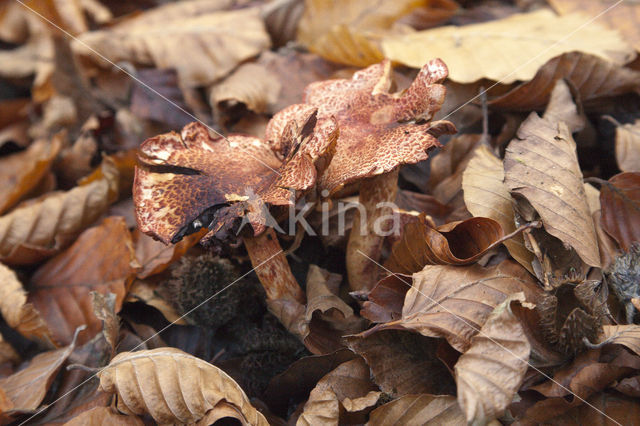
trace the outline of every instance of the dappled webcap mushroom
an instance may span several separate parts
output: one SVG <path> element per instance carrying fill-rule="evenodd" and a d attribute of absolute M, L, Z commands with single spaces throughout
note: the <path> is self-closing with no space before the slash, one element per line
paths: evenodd
<path fill-rule="evenodd" d="M 293 292 L 299 301 L 303 294 L 292 276 L 283 254 L 277 255 L 279 245 L 272 230 L 268 228 L 270 207 L 293 205 L 300 196 L 314 187 L 318 173 L 316 165 L 326 167 L 334 150 L 337 133 L 335 122 L 317 126 L 315 108 L 306 108 L 304 114 L 282 126 L 272 147 L 259 139 L 251 136 L 233 135 L 226 138 L 213 135 L 200 123 L 192 123 L 184 127 L 180 134 L 172 132 L 148 139 L 140 147 L 139 159 L 141 166 L 136 168 L 133 194 L 136 208 L 136 217 L 141 230 L 167 243 L 175 243 L 183 237 L 204 227 L 210 229 L 205 239 L 222 240 L 233 236 L 242 220 L 250 224 L 253 232 L 243 232 L 244 242 L 255 267 L 271 256 L 276 256 L 256 272 L 261 278 L 261 273 L 268 273 L 272 280 L 274 273 L 281 282 L 275 286 L 262 282 L 269 297 L 276 298 Z M 275 253 L 263 251 L 268 245 Z M 268 244 L 261 244 L 260 238 L 265 238 Z M 271 267 L 283 271 L 267 271 Z M 260 253 L 251 252 L 259 247 Z"/>
<path fill-rule="evenodd" d="M 333 194 L 347 184 L 360 182 L 360 202 L 367 212 L 366 235 L 360 233 L 360 217 L 357 213 L 347 249 L 347 268 L 351 287 L 355 290 L 370 286 L 375 282 L 372 272 L 378 267 L 358 251 L 375 260 L 379 260 L 382 241 L 381 237 L 374 235 L 373 226 L 377 219 L 389 213 L 385 209 L 375 208 L 379 202 L 393 202 L 397 189 L 397 174 L 399 165 L 419 162 L 428 158 L 427 150 L 440 146 L 437 136 L 456 133 L 455 125 L 447 121 L 428 122 L 442 106 L 446 90 L 440 83 L 448 76 L 448 69 L 440 59 L 433 59 L 422 68 L 408 89 L 398 93 L 390 93 L 392 69 L 388 60 L 356 72 L 350 80 L 343 79 L 314 82 L 305 89 L 305 105 L 318 108 L 318 123 L 333 117 L 337 120 L 340 133 L 334 157 L 319 181 L 319 187 Z M 275 127 L 298 115 L 299 105 L 294 105 L 280 112 L 273 118 L 271 126 Z"/>

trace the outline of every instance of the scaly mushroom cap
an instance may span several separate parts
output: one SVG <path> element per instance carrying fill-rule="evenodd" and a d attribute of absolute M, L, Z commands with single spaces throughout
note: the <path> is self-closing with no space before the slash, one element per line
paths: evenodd
<path fill-rule="evenodd" d="M 334 150 L 337 133 L 335 121 L 323 122 L 322 126 L 316 126 L 316 108 L 309 108 L 295 120 L 289 121 L 274 134 L 274 143 L 270 145 L 255 137 L 234 135 L 224 138 L 213 135 L 200 123 L 190 123 L 179 133 L 171 132 L 148 139 L 141 145 L 138 158 L 141 164 L 136 170 L 133 193 L 137 219 L 140 229 L 166 243 L 179 241 L 182 237 L 206 227 L 210 230 L 205 239 L 210 238 L 219 232 L 229 232 L 239 217 L 246 217 L 256 236 L 264 231 L 267 221 L 267 209 L 271 206 L 291 205 L 306 191 L 314 187 L 318 173 L 315 166 L 326 167 Z"/>
<path fill-rule="evenodd" d="M 414 163 L 427 159 L 427 150 L 440 145 L 436 138 L 443 134 L 451 134 L 456 132 L 455 126 L 448 121 L 428 122 L 441 107 L 447 90 L 439 83 L 448 76 L 448 69 L 440 59 L 433 59 L 424 66 L 408 89 L 400 93 L 390 93 L 392 68 L 388 60 L 356 72 L 350 80 L 342 79 L 317 82 L 310 84 L 305 91 L 306 108 L 317 107 L 319 124 L 333 116 L 337 120 L 340 132 L 335 154 L 326 171 L 319 180 L 319 186 L 333 193 L 345 185 L 364 178 L 386 173 L 403 164 Z M 293 105 L 276 114 L 269 125 L 276 130 L 289 120 L 303 113 L 300 105 Z M 267 128 L 267 140 L 271 136 Z"/>

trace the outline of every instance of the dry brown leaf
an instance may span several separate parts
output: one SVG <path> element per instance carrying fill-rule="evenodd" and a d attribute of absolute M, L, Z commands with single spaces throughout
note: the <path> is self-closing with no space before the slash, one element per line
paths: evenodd
<path fill-rule="evenodd" d="M 616 144 L 615 149 L 617 164 L 621 171 L 626 172 L 640 172 L 640 120 L 636 120 L 634 123 L 618 125 L 616 129 Z"/>
<path fill-rule="evenodd" d="M 628 42 L 632 44 L 640 52 L 640 5 L 636 2 L 618 2 L 615 0 L 550 0 L 549 2 L 556 11 L 561 14 L 571 13 L 577 11 L 589 14 L 591 16 L 598 16 L 599 21 L 611 28 L 620 32 Z"/>
<path fill-rule="evenodd" d="M 37 87 L 45 83 L 54 71 L 54 58 L 55 52 L 53 40 L 45 35 L 40 35 L 29 38 L 29 42 L 14 49 L 0 51 L 0 76 L 7 78 L 22 78 L 34 75 L 34 86 Z"/>
<path fill-rule="evenodd" d="M 326 59 L 334 62 L 363 67 L 379 62 L 384 58 L 378 44 L 381 34 L 390 30 L 393 23 L 399 18 L 407 14 L 425 2 L 418 0 L 404 0 L 372 3 L 367 0 L 305 0 L 305 10 L 299 24 L 297 39 L 311 51 L 320 55 Z"/>
<path fill-rule="evenodd" d="M 471 344 L 470 340 L 480 329 L 493 309 L 511 295 L 521 291 L 525 293 L 527 302 L 536 303 L 541 291 L 536 282 L 527 271 L 514 262 L 505 261 L 496 266 L 485 268 L 476 264 L 463 267 L 453 266 L 428 266 L 413 276 L 413 286 L 406 294 L 402 319 L 378 327 L 382 328 L 397 325 L 413 330 L 430 337 L 445 337 L 450 344 L 460 352 L 464 352 Z"/>
<path fill-rule="evenodd" d="M 120 326 L 119 319 L 116 315 L 115 311 L 116 301 L 116 295 L 112 293 L 103 294 L 92 290 L 90 293 L 92 300 L 93 312 L 96 318 L 100 319 L 102 322 L 102 332 L 106 340 L 110 346 L 113 355 L 115 352 Z"/>
<path fill-rule="evenodd" d="M 102 321 L 93 315 L 90 291 L 104 293 L 110 292 L 116 294 L 115 311 L 119 312 L 129 282 L 133 277 L 137 265 L 130 233 L 123 218 L 117 217 L 108 217 L 99 225 L 84 231 L 71 247 L 48 261 L 35 272 L 31 279 L 31 291 L 28 299 L 41 313 L 53 334 L 56 341 L 66 345 L 70 341 L 77 326 L 87 324 L 88 330 L 80 336 L 80 342 L 84 343 L 97 334 L 102 328 Z"/>
<path fill-rule="evenodd" d="M 0 217 L 0 260 L 6 263 L 19 265 L 35 263 L 60 251 L 73 241 L 81 231 L 91 224 L 106 211 L 113 197 L 118 178 L 118 172 L 110 168 L 103 179 L 98 180 L 87 185 L 78 187 L 66 192 L 49 193 L 46 197 L 26 206 L 14 209 L 10 214 Z"/>
<path fill-rule="evenodd" d="M 482 146 L 475 150 L 475 155 L 469 162 L 463 174 L 462 186 L 464 193 L 464 200 L 467 208 L 474 216 L 487 217 L 498 222 L 507 235 L 516 229 L 513 207 L 513 201 L 507 188 L 504 184 L 504 173 L 502 161 L 490 152 L 486 146 Z M 504 243 L 512 257 L 533 274 L 531 263 L 534 255 L 525 247 L 522 235 L 518 234 Z"/>
<path fill-rule="evenodd" d="M 446 205 L 451 204 L 461 191 L 463 173 L 474 154 L 475 149 L 479 146 L 483 136 L 479 134 L 464 134 L 454 137 L 448 141 L 442 150 L 436 154 L 431 163 L 428 182 L 430 192 L 437 200 Z"/>
<path fill-rule="evenodd" d="M 423 394 L 428 393 L 441 395 L 455 393 L 455 385 L 451 374 L 445 365 L 436 356 L 437 347 L 441 340 L 425 337 L 413 332 L 397 330 L 382 330 L 365 337 L 354 336 L 346 338 L 348 347 L 365 359 L 371 370 L 374 382 L 379 386 L 381 391 L 394 397 L 410 394 Z"/>
<path fill-rule="evenodd" d="M 616 96 L 626 93 L 640 90 L 640 72 L 626 68 L 602 58 L 583 52 L 568 52 L 551 59 L 543 65 L 539 69 L 530 81 L 519 85 L 508 92 L 490 101 L 489 105 L 493 108 L 522 111 L 529 111 L 533 109 L 542 109 L 548 102 L 555 84 L 560 79 L 565 79 L 569 81 L 579 94 L 582 102 L 589 108 L 598 106 L 599 100 Z"/>
<path fill-rule="evenodd" d="M 31 303 L 27 303 L 27 295 L 16 275 L 13 271 L 4 265 L 0 264 L 0 311 L 2 316 L 9 326 L 28 338 L 34 338 L 49 344 L 54 340 L 47 326 L 39 313 Z"/>
<path fill-rule="evenodd" d="M 374 406 L 380 395 L 375 386 L 369 379 L 369 367 L 360 357 L 342 364 L 322 378 L 311 392 L 308 400 L 304 406 L 304 410 L 296 422 L 296 426 L 325 425 L 339 425 L 341 406 L 349 412 L 359 411 Z"/>
<path fill-rule="evenodd" d="M 152 283 L 148 280 L 135 280 L 128 292 L 125 302 L 143 302 L 157 309 L 169 322 L 180 325 L 187 325 L 185 319 L 181 317 L 174 307 L 158 294 L 156 292 L 157 284 Z"/>
<path fill-rule="evenodd" d="M 373 322 L 382 323 L 399 319 L 402 314 L 402 309 L 406 293 L 410 287 L 410 282 L 402 277 L 395 275 L 391 275 L 380 280 L 368 294 L 367 299 L 363 304 L 360 315 Z"/>
<path fill-rule="evenodd" d="M 0 180 L 4 183 L 0 189 L 0 214 L 3 213 L 19 201 L 32 190 L 34 189 L 48 171 L 62 144 L 62 135 L 55 135 L 51 141 L 43 140 L 39 140 L 32 143 L 27 150 L 8 156 L 0 158 Z"/>
<path fill-rule="evenodd" d="M 251 405 L 247 397 L 235 381 L 220 369 L 200 359 L 174 348 L 167 347 L 158 349 L 119 353 L 99 374 L 101 390 L 110 393 L 118 393 L 118 410 L 130 414 L 150 414 L 158 423 L 184 423 L 198 421 L 221 401 L 231 404 L 241 412 L 244 418 L 242 424 L 261 425 L 268 425 L 264 416 Z"/>
<path fill-rule="evenodd" d="M 298 28 L 298 24 L 305 9 L 304 0 L 276 0 L 265 4 L 262 9 L 262 15 L 275 48 L 280 47 L 285 45 L 286 43 L 295 39 Z"/>
<path fill-rule="evenodd" d="M 239 104 L 244 104 L 247 109 L 259 113 L 266 113 L 271 105 L 277 101 L 278 95 L 281 89 L 281 84 L 277 76 L 267 70 L 265 66 L 257 63 L 247 63 L 242 65 L 224 80 L 212 88 L 209 99 L 210 105 L 218 110 L 231 109 Z"/>
<path fill-rule="evenodd" d="M 483 23 L 461 26 L 447 26 L 400 36 L 394 36 L 383 39 L 382 46 L 385 57 L 415 68 L 420 68 L 429 58 L 438 57 L 448 64 L 450 70 L 449 79 L 467 84 L 483 78 L 499 81 L 506 84 L 521 80 L 526 81 L 532 79 L 540 67 L 551 58 L 570 51 L 579 51 L 595 55 L 622 65 L 635 58 L 635 52 L 616 31 L 607 28 L 597 22 L 584 26 L 590 16 L 579 14 L 571 14 L 559 17 L 546 8 L 530 13 L 513 15 L 503 19 Z M 579 36 L 567 38 L 567 35 L 580 28 Z M 515 69 L 513 64 L 522 64 Z"/>
<path fill-rule="evenodd" d="M 471 218 L 460 222 L 452 222 L 434 229 L 422 216 L 419 221 L 412 222 L 406 225 L 403 231 L 402 238 L 394 244 L 391 255 L 385 263 L 385 268 L 397 273 L 409 274 L 420 271 L 425 265 L 441 264 L 452 265 L 463 265 L 475 262 L 482 256 L 502 242 L 504 235 L 501 225 L 493 219 L 482 217 Z"/>
<path fill-rule="evenodd" d="M 603 182 L 600 192 L 600 202 L 602 211 L 601 222 L 601 226 L 609 235 L 613 237 L 624 250 L 628 251 L 633 243 L 640 241 L 640 172 L 629 172 L 617 174 L 608 180 L 607 182 Z"/>
<path fill-rule="evenodd" d="M 151 65 L 157 68 L 175 68 L 178 73 L 181 83 L 188 87 L 208 85 L 225 75 L 241 62 L 254 56 L 271 45 L 258 8 L 248 8 L 230 11 L 215 11 L 219 5 L 201 0 L 187 2 L 194 8 L 186 14 L 178 5 L 170 4 L 155 8 L 151 16 L 140 15 L 124 21 L 107 29 L 85 33 L 71 45 L 74 51 L 89 69 L 93 62 L 101 67 L 109 68 L 110 64 L 94 54 L 90 49 L 94 49 L 113 62 L 127 61 L 142 65 Z M 185 61 L 185 52 L 200 52 L 196 55 Z M 215 48 L 203 49 L 203 46 L 215 46 Z"/>
<path fill-rule="evenodd" d="M 608 425 L 612 424 L 633 425 L 637 423 L 640 416 L 640 405 L 636 399 L 623 398 L 618 395 L 610 393 L 602 392 L 587 399 L 590 407 L 579 406 L 568 411 L 564 414 L 553 418 L 544 420 L 544 424 L 556 426 L 597 424 Z"/>
<path fill-rule="evenodd" d="M 110 407 L 94 407 L 78 415 L 64 424 L 64 426 L 136 426 L 141 426 L 145 424 L 138 416 L 130 416 L 119 414 Z"/>
<path fill-rule="evenodd" d="M 541 217 L 546 232 L 559 239 L 565 244 L 573 248 L 586 264 L 600 267 L 600 258 L 596 234 L 582 180 L 582 174 L 577 156 L 575 143 L 565 123 L 554 123 L 537 115 L 533 112 L 520 127 L 517 137 L 507 147 L 504 160 L 505 184 L 512 194 L 525 198 Z"/>
<path fill-rule="evenodd" d="M 436 426 L 440 425 L 463 426 L 467 424 L 464 414 L 459 407 L 455 397 L 449 396 L 422 394 L 417 395 L 406 395 L 383 405 L 371 412 L 368 426 L 385 425 L 397 425 L 416 426 L 423 425 Z"/>
<path fill-rule="evenodd" d="M 603 326 L 603 335 L 600 337 L 599 344 L 619 344 L 624 346 L 639 355 L 640 355 L 640 325 L 631 324 L 629 325 L 619 325 L 615 326 L 611 325 L 607 325 Z"/>
<path fill-rule="evenodd" d="M 513 295 L 496 307 L 488 317 L 478 334 L 472 338 L 470 348 L 460 358 L 455 366 L 455 371 L 459 405 L 465 413 L 467 422 L 477 424 L 483 424 L 500 416 L 509 405 L 522 383 L 528 367 L 528 361 L 531 347 L 518 319 L 511 310 L 511 303 L 515 301 L 525 302 L 524 292 Z"/>
<path fill-rule="evenodd" d="M 0 380 L 0 387 L 10 399 L 13 405 L 12 411 L 18 412 L 35 410 L 39 407 L 60 368 L 72 352 L 75 346 L 75 338 L 80 330 L 78 328 L 70 345 L 64 348 L 42 353 L 34 357 L 29 363 L 27 367 L 7 377 Z M 3 415 L 11 415 L 11 413 L 3 413 Z"/>
<path fill-rule="evenodd" d="M 205 229 L 185 237 L 176 244 L 168 245 L 142 233 L 137 228 L 133 233 L 133 240 L 135 245 L 136 257 L 141 266 L 137 274 L 138 278 L 143 279 L 159 273 L 165 270 L 174 262 L 183 256 L 189 248 L 193 247 L 207 232 Z"/>
<path fill-rule="evenodd" d="M 16 363 L 20 361 L 20 357 L 13 347 L 9 342 L 5 341 L 3 336 L 0 333 L 0 365 L 8 362 L 12 363 Z M 3 412 L 1 405 L 2 405 L 0 402 L 0 412 Z"/>

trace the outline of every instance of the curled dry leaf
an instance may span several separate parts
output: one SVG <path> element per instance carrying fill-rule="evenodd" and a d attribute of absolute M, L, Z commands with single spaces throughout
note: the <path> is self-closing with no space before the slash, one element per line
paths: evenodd
<path fill-rule="evenodd" d="M 119 217 L 108 217 L 100 225 L 84 231 L 71 247 L 48 261 L 37 270 L 31 278 L 29 300 L 41 313 L 56 341 L 65 344 L 70 342 L 76 327 L 86 323 L 88 330 L 80 336 L 80 341 L 84 343 L 97 334 L 102 329 L 102 322 L 93 313 L 90 292 L 95 291 L 103 293 L 110 292 L 116 294 L 115 311 L 119 311 L 127 288 L 135 272 L 137 265 L 130 233 L 123 218 Z"/>
<path fill-rule="evenodd" d="M 451 68 L 450 79 L 462 83 L 471 83 L 483 78 L 499 81 L 505 84 L 532 79 L 540 67 L 550 59 L 560 54 L 573 51 L 580 51 L 598 56 L 622 66 L 636 55 L 616 31 L 607 28 L 597 22 L 585 28 L 584 23 L 589 17 L 581 14 L 571 14 L 559 17 L 546 8 L 530 13 L 513 15 L 506 18 L 483 23 L 460 26 L 449 26 L 398 36 L 393 36 L 383 39 L 382 46 L 385 57 L 418 69 L 429 57 L 441 57 Z M 580 29 L 580 37 L 567 38 L 567 34 Z M 524 64 L 514 69 L 513 63 Z M 520 35 L 527 34 L 527 38 Z"/>
<path fill-rule="evenodd" d="M 39 140 L 32 143 L 25 151 L 4 157 L 0 158 L 0 181 L 5 182 L 0 189 L 0 215 L 18 202 L 37 186 L 45 175 L 50 169 L 52 163 L 61 148 L 62 142 L 62 135 L 55 135 L 51 141 L 45 140 Z"/>
<path fill-rule="evenodd" d="M 266 3 L 262 9 L 262 16 L 275 48 L 276 47 L 283 47 L 288 41 L 295 40 L 299 21 L 305 9 L 304 0 L 279 0 L 274 2 Z"/>
<path fill-rule="evenodd" d="M 465 417 L 458 404 L 455 397 L 451 396 L 420 394 L 415 394 L 411 395 L 405 395 L 393 401 L 387 403 L 373 410 L 370 415 L 368 426 L 383 425 L 427 425 L 434 426 L 441 425 L 462 426 L 467 424 Z"/>
<path fill-rule="evenodd" d="M 394 21 L 407 14 L 420 5 L 421 1 L 407 0 L 402 0 L 391 2 L 380 2 L 374 5 L 366 0 L 349 0 L 345 1 L 327 0 L 305 0 L 305 9 L 298 27 L 298 41 L 304 44 L 309 50 L 322 56 L 329 61 L 362 67 L 376 63 L 384 58 L 378 45 L 380 34 L 389 31 Z"/>
<path fill-rule="evenodd" d="M 405 295 L 410 287 L 410 282 L 399 275 L 389 275 L 379 281 L 367 295 L 367 300 L 363 303 L 360 315 L 373 322 L 382 323 L 399 319 L 402 314 L 402 309 L 404 302 Z"/>
<path fill-rule="evenodd" d="M 455 386 L 452 376 L 444 364 L 436 357 L 436 351 L 440 341 L 411 332 L 398 330 L 381 330 L 365 337 L 356 336 L 346 337 L 347 344 L 350 349 L 364 358 L 369 366 L 375 383 L 379 386 L 381 391 L 394 397 L 410 394 L 421 394 L 428 393 L 442 395 L 455 393 Z"/>
<path fill-rule="evenodd" d="M 140 270 L 137 273 L 137 278 L 144 279 L 161 272 L 165 270 L 174 262 L 180 258 L 204 236 L 206 232 L 204 229 L 184 238 L 176 244 L 168 245 L 142 233 L 137 228 L 133 233 L 133 239 L 136 253 L 136 257 L 141 266 Z"/>
<path fill-rule="evenodd" d="M 415 330 L 428 337 L 445 337 L 454 348 L 461 352 L 466 351 L 471 344 L 470 340 L 480 329 L 493 309 L 513 294 L 524 291 L 527 302 L 536 303 L 542 293 L 536 282 L 527 271 L 514 262 L 505 261 L 498 265 L 485 268 L 476 264 L 463 267 L 451 266 L 428 266 L 413 276 L 413 285 L 406 295 L 401 320 L 377 326 L 383 328 L 395 325 L 408 329 Z"/>
<path fill-rule="evenodd" d="M 3 416 L 10 416 L 15 412 L 31 411 L 37 409 L 40 405 L 60 368 L 70 355 L 75 347 L 75 342 L 79 329 L 75 333 L 70 345 L 64 348 L 42 353 L 36 356 L 28 363 L 27 367 L 7 377 L 0 380 L 0 388 L 7 396 L 10 400 L 12 405 L 11 411 L 3 413 Z"/>
<path fill-rule="evenodd" d="M 541 217 L 546 232 L 559 239 L 565 244 L 573 248 L 585 263 L 592 266 L 601 266 L 597 238 L 582 180 L 582 174 L 578 161 L 575 143 L 565 123 L 554 123 L 537 115 L 533 112 L 518 130 L 517 138 L 512 141 L 507 148 L 504 161 L 505 184 L 512 194 L 525 198 Z"/>
<path fill-rule="evenodd" d="M 228 108 L 232 108 L 238 104 L 244 104 L 247 109 L 259 113 L 266 113 L 270 105 L 274 104 L 277 100 L 281 88 L 281 84 L 277 76 L 271 73 L 262 65 L 255 63 L 246 63 L 239 67 L 223 81 L 212 88 L 209 100 L 211 105 L 219 110 Z"/>
<path fill-rule="evenodd" d="M 105 212 L 117 191 L 118 171 L 109 166 L 105 166 L 104 178 L 83 186 L 77 187 L 69 191 L 53 193 L 26 206 L 14 209 L 7 215 L 0 217 L 0 261 L 10 264 L 21 265 L 35 263 L 60 251 L 73 241 L 77 235 Z"/>
<path fill-rule="evenodd" d="M 509 405 L 522 383 L 528 367 L 529 352 L 531 348 L 520 322 L 511 310 L 511 302 L 525 300 L 524 293 L 519 293 L 509 297 L 494 309 L 476 336 L 472 338 L 470 348 L 463 354 L 455 365 L 456 381 L 458 392 L 458 401 L 468 423 L 483 424 L 500 416 Z"/>
<path fill-rule="evenodd" d="M 500 224 L 505 233 L 509 234 L 516 229 L 513 205 L 513 201 L 504 182 L 504 171 L 502 161 L 490 152 L 486 146 L 482 146 L 475 150 L 475 155 L 469 162 L 463 174 L 462 186 L 464 193 L 464 199 L 466 207 L 474 216 L 491 218 Z M 533 273 L 531 262 L 533 255 L 525 246 L 523 236 L 519 234 L 503 242 L 514 259 L 528 270 Z"/>
<path fill-rule="evenodd" d="M 88 66 L 93 66 L 92 61 L 97 61 L 97 65 L 108 68 L 110 64 L 93 53 L 92 48 L 111 61 L 117 63 L 125 61 L 141 65 L 152 65 L 156 68 L 173 68 L 177 70 L 181 83 L 189 87 L 207 85 L 225 75 L 241 62 L 255 56 L 271 44 L 258 8 L 248 8 L 230 11 L 216 11 L 222 2 L 190 1 L 183 7 L 171 4 L 155 8 L 149 17 L 144 14 L 127 19 L 107 29 L 89 32 L 82 35 L 72 45 L 74 52 Z M 200 52 L 194 60 L 185 60 L 184 52 Z M 202 46 L 216 46 L 216 49 L 202 49 Z M 187 6 L 192 8 L 186 11 Z"/>
<path fill-rule="evenodd" d="M 27 295 L 16 275 L 13 271 L 4 265 L 0 264 L 0 311 L 4 319 L 10 327 L 14 329 L 27 338 L 36 339 L 51 344 L 53 338 L 46 324 L 37 310 L 31 303 L 27 303 Z"/>
<path fill-rule="evenodd" d="M 64 424 L 64 426 L 96 426 L 100 425 L 107 426 L 117 426 L 121 425 L 126 426 L 143 426 L 144 422 L 137 416 L 130 416 L 119 414 L 110 407 L 95 407 L 81 413 Z"/>
<path fill-rule="evenodd" d="M 616 129 L 616 143 L 615 150 L 618 167 L 624 172 L 640 172 L 640 120 L 636 120 L 635 122 L 630 124 L 618 125 Z"/>
<path fill-rule="evenodd" d="M 120 326 L 119 319 L 116 315 L 115 311 L 116 301 L 116 295 L 113 293 L 108 293 L 104 295 L 95 291 L 91 291 L 90 293 L 92 300 L 93 312 L 96 318 L 102 321 L 102 332 L 106 340 L 110 346 L 113 354 L 115 352 Z"/>
<path fill-rule="evenodd" d="M 20 357 L 11 344 L 11 343 L 7 342 L 1 334 L 0 337 L 0 365 L 8 362 L 12 363 L 16 363 L 20 361 Z M 2 410 L 2 405 L 0 402 L 0 413 Z"/>
<path fill-rule="evenodd" d="M 640 172 L 627 172 L 616 175 L 611 178 L 607 182 L 603 182 L 600 192 L 600 200 L 602 212 L 601 221 L 601 226 L 625 251 L 629 251 L 633 243 L 640 241 Z"/>
<path fill-rule="evenodd" d="M 440 264 L 451 265 L 463 265 L 475 262 L 490 250 L 502 243 L 504 235 L 501 225 L 493 219 L 482 217 L 476 217 L 459 222 L 452 222 L 436 228 L 431 227 L 424 218 L 406 225 L 400 240 L 393 246 L 391 255 L 385 263 L 385 267 L 394 272 L 408 274 L 420 271 L 426 265 Z"/>
<path fill-rule="evenodd" d="M 380 395 L 376 387 L 370 380 L 368 366 L 360 357 L 342 364 L 322 378 L 311 392 L 302 412 L 296 423 L 297 426 L 318 425 L 339 425 L 341 407 L 350 412 L 360 411 L 375 405 Z"/>
<path fill-rule="evenodd" d="M 237 409 L 243 418 L 242 424 L 261 425 L 268 425 L 264 416 L 251 405 L 247 397 L 235 381 L 220 369 L 200 359 L 174 348 L 167 347 L 158 349 L 119 353 L 99 374 L 101 390 L 110 393 L 116 393 L 118 397 L 118 409 L 124 413 L 141 415 L 149 413 L 158 423 L 186 423 L 198 421 L 211 410 L 215 410 L 218 402 L 225 402 Z"/>
<path fill-rule="evenodd" d="M 579 94 L 581 100 L 586 107 L 595 107 L 599 100 L 640 90 L 640 72 L 629 69 L 600 57 L 580 51 L 566 53 L 551 59 L 540 68 L 530 81 L 521 84 L 504 94 L 490 101 L 489 105 L 493 108 L 509 110 L 528 111 L 535 109 L 542 109 L 549 101 L 553 89 L 558 79 L 565 79 L 569 81 Z"/>
<path fill-rule="evenodd" d="M 137 279 L 133 283 L 127 294 L 126 302 L 142 302 L 157 309 L 170 322 L 179 325 L 187 325 L 187 322 L 182 318 L 173 305 L 169 303 L 156 292 L 157 284 L 150 281 Z"/>
<path fill-rule="evenodd" d="M 640 325 L 631 324 L 629 325 L 607 325 L 603 326 L 603 334 L 599 340 L 599 344 L 619 344 L 626 347 L 638 355 L 640 355 Z"/>

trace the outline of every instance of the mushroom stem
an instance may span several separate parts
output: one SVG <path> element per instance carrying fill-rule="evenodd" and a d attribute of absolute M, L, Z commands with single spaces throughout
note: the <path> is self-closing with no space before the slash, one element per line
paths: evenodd
<path fill-rule="evenodd" d="M 258 236 L 243 237 L 245 247 L 249 255 L 251 262 L 260 281 L 265 290 L 266 294 L 268 300 L 274 300 L 283 299 L 305 303 L 305 297 L 302 290 L 293 276 L 285 255 L 282 249 L 273 228 L 267 228 L 267 230 Z"/>
<path fill-rule="evenodd" d="M 381 274 L 381 270 L 376 263 L 380 260 L 382 248 L 385 236 L 381 235 L 381 231 L 388 231 L 390 224 L 385 222 L 385 218 L 390 218 L 394 210 L 389 206 L 379 206 L 380 203 L 395 201 L 397 193 L 398 168 L 396 167 L 393 171 L 363 180 L 360 184 L 359 201 L 360 205 L 355 213 L 353 225 L 347 245 L 346 262 L 349 284 L 352 291 L 371 289 Z M 360 216 L 364 212 L 364 218 Z"/>

